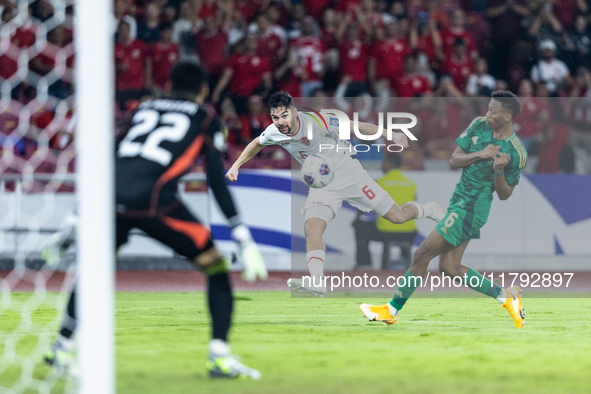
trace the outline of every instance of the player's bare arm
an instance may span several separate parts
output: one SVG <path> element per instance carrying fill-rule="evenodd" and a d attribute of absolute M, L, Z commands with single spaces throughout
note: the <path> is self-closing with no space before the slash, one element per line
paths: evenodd
<path fill-rule="evenodd" d="M 509 155 L 505 153 L 499 152 L 494 159 L 493 168 L 495 171 L 495 189 L 498 195 L 500 200 L 507 200 L 511 195 L 513 191 L 515 186 L 509 186 L 504 175 L 504 170 L 505 166 L 509 163 L 510 157 Z"/>
<path fill-rule="evenodd" d="M 259 143 L 258 137 L 250 142 L 238 158 L 227 172 L 225 176 L 228 180 L 233 182 L 237 181 L 239 169 L 242 165 L 254 157 L 262 150 L 264 146 Z"/>
<path fill-rule="evenodd" d="M 469 153 L 467 153 L 458 146 L 452 154 L 451 158 L 449 160 L 449 165 L 451 169 L 458 169 L 467 167 L 481 160 L 489 160 L 494 159 L 497 154 L 500 147 L 495 145 L 489 145 L 481 151 Z"/>
<path fill-rule="evenodd" d="M 366 135 L 375 135 L 378 130 L 378 126 L 369 123 L 359 122 L 357 124 L 359 133 Z M 408 140 L 407 136 L 403 133 L 398 132 L 394 132 L 392 135 L 392 141 L 395 143 L 400 145 L 404 148 L 408 148 Z M 354 123 L 352 120 L 350 123 L 350 131 L 354 133 Z M 387 138 L 387 132 L 385 128 L 383 128 L 382 135 L 385 138 Z"/>

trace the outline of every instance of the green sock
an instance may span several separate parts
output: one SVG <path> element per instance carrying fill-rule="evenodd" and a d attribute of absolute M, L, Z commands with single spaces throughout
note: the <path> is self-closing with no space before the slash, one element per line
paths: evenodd
<path fill-rule="evenodd" d="M 398 287 L 393 298 L 389 304 L 398 310 L 401 310 L 408 299 L 412 295 L 416 289 L 422 282 L 422 277 L 414 276 L 407 270 L 405 277 L 404 284 Z"/>
<path fill-rule="evenodd" d="M 502 289 L 501 287 L 493 283 L 488 279 L 483 276 L 475 270 L 469 267 L 465 277 L 465 284 L 472 289 L 481 293 L 489 296 L 495 298 L 501 293 Z"/>

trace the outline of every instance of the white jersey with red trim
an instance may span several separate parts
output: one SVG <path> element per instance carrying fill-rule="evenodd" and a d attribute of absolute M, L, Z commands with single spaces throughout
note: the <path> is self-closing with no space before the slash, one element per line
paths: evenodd
<path fill-rule="evenodd" d="M 324 117 L 322 118 L 315 114 L 315 118 L 305 113 L 298 112 L 299 127 L 294 135 L 282 134 L 274 124 L 269 125 L 265 130 L 258 138 L 261 145 L 279 145 L 287 151 L 301 164 L 307 156 L 315 154 L 321 154 L 330 158 L 336 166 L 342 158 L 349 157 L 356 154 L 348 140 L 339 140 L 339 126 L 337 117 Z M 310 126 L 312 130 L 312 138 L 308 139 L 308 132 Z"/>

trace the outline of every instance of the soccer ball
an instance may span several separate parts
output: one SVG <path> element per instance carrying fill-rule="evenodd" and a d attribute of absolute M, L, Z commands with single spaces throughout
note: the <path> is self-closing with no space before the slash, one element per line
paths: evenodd
<path fill-rule="evenodd" d="M 306 185 L 313 188 L 320 188 L 324 187 L 330 183 L 334 176 L 334 169 L 331 161 L 328 157 L 321 155 L 310 155 L 304 161 L 300 173 L 301 178 Z"/>

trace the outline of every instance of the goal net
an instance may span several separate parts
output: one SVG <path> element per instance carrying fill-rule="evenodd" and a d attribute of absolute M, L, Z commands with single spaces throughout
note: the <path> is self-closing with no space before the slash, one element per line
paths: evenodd
<path fill-rule="evenodd" d="M 88 114 L 81 115 L 79 91 L 89 92 L 88 82 L 80 84 L 82 72 L 74 69 L 74 55 L 76 51 L 76 68 L 88 59 L 87 52 L 81 55 L 78 28 L 85 17 L 76 10 L 78 22 L 75 27 L 74 0 L 15 0 L 0 2 L 1 19 L 0 26 L 0 336 L 0 392 L 84 392 L 82 381 L 92 381 L 84 375 L 84 369 L 61 371 L 45 366 L 43 359 L 59 329 L 69 293 L 81 264 L 74 264 L 74 247 L 56 263 L 48 264 L 42 257 L 43 250 L 50 244 L 50 237 L 64 227 L 75 206 L 88 223 L 87 207 L 80 196 L 81 188 L 79 176 L 85 171 L 80 161 L 81 133 L 74 134 L 83 125 L 88 125 Z M 101 132 L 109 139 L 112 116 L 90 129 L 87 133 L 97 133 L 97 128 L 107 125 Z M 95 54 L 100 58 L 108 59 L 109 48 L 108 43 Z M 102 21 L 106 21 L 111 7 L 103 5 Z M 80 225 L 80 238 L 89 231 L 88 226 Z M 96 155 L 86 153 L 86 163 Z M 106 31 L 102 41 L 112 39 Z M 82 256 L 88 255 L 88 251 L 79 250 Z M 100 146 L 96 154 L 105 154 Z M 111 252 L 100 240 L 99 245 Z M 97 116 L 105 115 L 99 109 Z M 113 266 L 106 264 L 105 271 Z M 106 164 L 105 173 L 111 168 Z M 102 66 L 107 69 L 108 60 Z M 81 345 L 78 353 L 84 353 Z M 95 181 L 102 182 L 100 175 Z"/>

